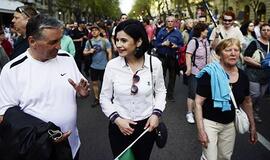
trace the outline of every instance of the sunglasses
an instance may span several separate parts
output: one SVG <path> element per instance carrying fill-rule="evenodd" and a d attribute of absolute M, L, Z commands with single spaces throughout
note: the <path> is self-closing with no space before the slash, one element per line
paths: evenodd
<path fill-rule="evenodd" d="M 138 86 L 137 88 L 136 83 L 138 83 L 140 79 L 141 78 L 137 75 L 138 71 L 133 75 L 133 80 L 131 88 L 131 93 L 132 95 L 136 95 L 138 92 Z"/>
<path fill-rule="evenodd" d="M 24 8 L 20 7 L 18 7 L 17 6 L 16 11 L 22 14 L 24 14 L 28 17 L 30 17 L 30 15 L 26 12 Z"/>
<path fill-rule="evenodd" d="M 223 19 L 224 22 L 232 22 L 234 20 L 230 19 Z"/>
<path fill-rule="evenodd" d="M 49 129 L 48 132 L 50 138 L 55 141 L 60 140 L 58 139 L 62 138 L 63 134 L 61 131 L 57 130 L 53 130 Z"/>

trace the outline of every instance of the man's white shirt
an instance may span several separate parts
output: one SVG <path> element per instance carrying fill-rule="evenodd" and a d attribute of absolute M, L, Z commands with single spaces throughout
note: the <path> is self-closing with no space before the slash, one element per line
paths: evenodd
<path fill-rule="evenodd" d="M 43 62 L 36 60 L 26 50 L 26 52 L 17 57 L 4 66 L 0 76 L 0 115 L 4 115 L 5 111 L 9 108 L 15 106 L 20 106 L 23 111 L 46 122 L 50 121 L 52 122 L 61 128 L 62 132 L 66 132 L 70 130 L 72 133 L 69 138 L 69 141 L 74 157 L 80 145 L 80 141 L 76 124 L 77 115 L 76 92 L 72 86 L 68 81 L 69 77 L 77 84 L 83 76 L 79 71 L 73 58 L 63 51 L 55 58 Z"/>
<path fill-rule="evenodd" d="M 243 35 L 239 28 L 240 27 L 236 27 L 232 26 L 227 30 L 225 29 L 223 25 L 219 25 L 219 28 L 222 35 L 224 39 L 233 38 L 235 38 L 239 40 L 241 44 L 244 44 L 245 42 L 244 36 Z M 218 29 L 214 28 L 209 38 L 210 41 L 213 41 L 215 38 L 217 30 Z M 221 40 L 220 36 L 219 39 L 220 40 Z"/>

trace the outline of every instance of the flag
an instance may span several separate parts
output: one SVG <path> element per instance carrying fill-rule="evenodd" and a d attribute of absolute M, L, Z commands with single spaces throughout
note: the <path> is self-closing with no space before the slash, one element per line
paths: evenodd
<path fill-rule="evenodd" d="M 128 150 L 127 150 L 117 159 L 115 160 L 135 160 L 134 154 L 133 153 L 130 147 Z"/>
<path fill-rule="evenodd" d="M 138 137 L 137 138 L 137 139 L 130 144 L 125 150 L 122 150 L 124 151 L 120 153 L 114 160 L 135 160 L 134 154 L 133 153 L 131 149 L 131 148 L 146 132 L 148 132 L 149 128 L 148 128 Z"/>

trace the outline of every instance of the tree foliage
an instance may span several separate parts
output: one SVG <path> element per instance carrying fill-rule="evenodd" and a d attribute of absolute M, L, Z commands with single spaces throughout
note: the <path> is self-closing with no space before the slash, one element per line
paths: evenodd
<path fill-rule="evenodd" d="M 68 12 L 76 17 L 76 20 L 79 20 L 82 16 L 85 17 L 89 20 L 94 20 L 106 17 L 116 18 L 119 17 L 119 16 L 121 12 L 119 6 L 119 0 L 57 0 L 56 3 L 57 8 L 63 11 L 64 12 Z"/>
<path fill-rule="evenodd" d="M 144 16 L 148 16 L 152 17 L 151 12 L 151 6 L 153 5 L 154 1 L 155 0 L 137 0 L 135 1 L 130 14 L 129 15 L 133 17 Z"/>
<path fill-rule="evenodd" d="M 135 3 L 130 14 L 134 17 L 136 17 L 140 15 L 144 16 L 148 16 L 152 17 L 151 12 L 151 10 L 156 10 L 158 14 L 158 15 L 162 15 L 164 16 L 169 15 L 173 13 L 172 11 L 177 12 L 179 15 L 182 8 L 187 8 L 190 15 L 194 15 L 193 14 L 191 10 L 191 6 L 188 0 L 135 0 Z M 176 7 L 177 5 L 177 9 Z"/>

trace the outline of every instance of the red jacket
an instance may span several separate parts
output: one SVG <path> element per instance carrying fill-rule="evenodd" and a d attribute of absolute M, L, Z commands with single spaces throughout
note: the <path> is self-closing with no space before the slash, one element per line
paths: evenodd
<path fill-rule="evenodd" d="M 8 56 L 10 57 L 12 53 L 13 49 L 11 44 L 8 40 L 4 39 L 1 44 L 5 51 Z"/>

